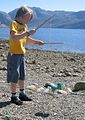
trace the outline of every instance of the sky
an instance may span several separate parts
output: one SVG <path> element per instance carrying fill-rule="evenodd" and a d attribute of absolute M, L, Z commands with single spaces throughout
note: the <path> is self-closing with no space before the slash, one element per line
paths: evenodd
<path fill-rule="evenodd" d="M 19 6 L 25 5 L 31 7 L 39 7 L 46 10 L 53 10 L 51 11 L 57 10 L 72 11 L 81 11 L 85 10 L 85 0 L 1 0 L 0 7 L 0 11 L 3 11 L 8 13 L 9 12 L 15 9 L 21 7 Z"/>

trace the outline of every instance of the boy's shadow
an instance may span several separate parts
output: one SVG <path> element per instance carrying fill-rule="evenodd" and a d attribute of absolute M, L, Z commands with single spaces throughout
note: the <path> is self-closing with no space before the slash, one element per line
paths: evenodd
<path fill-rule="evenodd" d="M 4 102 L 0 102 L 0 108 L 7 107 L 5 106 L 10 105 L 11 101 L 6 101 Z"/>
<path fill-rule="evenodd" d="M 35 116 L 41 117 L 44 118 L 49 117 L 49 113 L 41 112 L 37 112 L 36 114 L 35 112 Z"/>

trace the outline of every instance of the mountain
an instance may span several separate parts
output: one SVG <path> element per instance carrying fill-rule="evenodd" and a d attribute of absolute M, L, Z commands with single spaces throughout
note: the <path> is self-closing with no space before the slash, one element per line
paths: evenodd
<path fill-rule="evenodd" d="M 5 13 L 7 12 L 0 11 L 0 25 L 3 24 L 9 26 L 9 25 L 11 21 L 11 16 L 10 18 L 9 14 Z"/>
<path fill-rule="evenodd" d="M 51 16 L 53 16 L 49 21 L 45 23 L 42 27 L 48 27 L 57 28 L 61 28 L 76 29 L 85 29 L 85 11 L 73 12 L 74 11 L 67 12 L 69 11 L 55 11 L 45 10 L 38 7 L 32 7 L 33 13 L 33 18 L 29 25 L 29 27 L 35 27 L 37 26 L 45 20 L 49 18 Z M 18 8 L 14 10 L 8 13 L 7 13 L 0 11 L 0 23 L 7 25 L 9 25 L 11 20 L 13 20 L 15 16 L 18 9 Z"/>

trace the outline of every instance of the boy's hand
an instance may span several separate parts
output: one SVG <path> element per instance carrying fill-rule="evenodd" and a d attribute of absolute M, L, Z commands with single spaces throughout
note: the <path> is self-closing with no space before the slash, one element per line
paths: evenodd
<path fill-rule="evenodd" d="M 28 32 L 28 36 L 31 35 L 33 35 L 36 31 L 37 30 L 33 29 Z"/>

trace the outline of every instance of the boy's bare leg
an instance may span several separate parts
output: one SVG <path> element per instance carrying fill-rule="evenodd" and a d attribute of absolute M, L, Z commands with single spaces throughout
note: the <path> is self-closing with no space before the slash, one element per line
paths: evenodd
<path fill-rule="evenodd" d="M 11 83 L 11 91 L 12 93 L 16 93 L 16 83 Z"/>
<path fill-rule="evenodd" d="M 24 80 L 19 80 L 19 87 L 20 89 L 24 89 Z"/>

